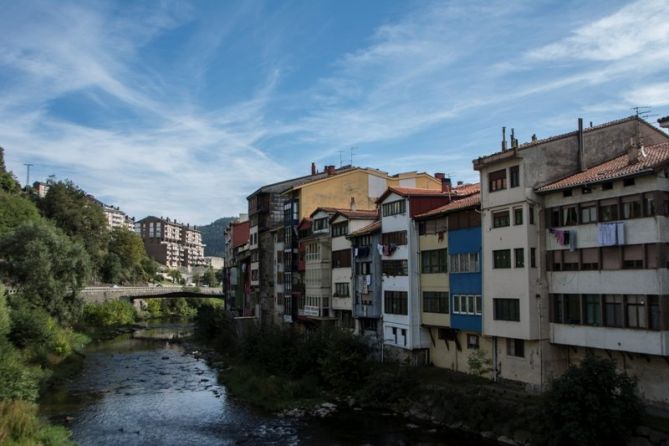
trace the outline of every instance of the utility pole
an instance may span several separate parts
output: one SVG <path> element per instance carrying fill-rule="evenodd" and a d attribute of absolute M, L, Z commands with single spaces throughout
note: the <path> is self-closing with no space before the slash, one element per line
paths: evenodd
<path fill-rule="evenodd" d="M 30 168 L 35 164 L 28 163 L 23 164 L 25 165 L 27 170 L 26 179 L 26 183 L 25 188 L 29 187 L 30 183 Z"/>

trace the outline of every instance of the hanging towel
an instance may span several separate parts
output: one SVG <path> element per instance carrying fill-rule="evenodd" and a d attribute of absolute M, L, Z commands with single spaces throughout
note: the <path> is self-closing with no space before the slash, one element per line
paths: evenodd
<path fill-rule="evenodd" d="M 384 251 L 384 245 L 378 244 L 377 245 L 377 250 L 379 254 L 379 255 L 383 255 Z"/>
<path fill-rule="evenodd" d="M 371 275 L 366 275 L 365 278 L 365 282 L 367 286 L 371 285 Z"/>
<path fill-rule="evenodd" d="M 598 242 L 599 246 L 612 246 L 617 244 L 617 223 L 598 223 Z"/>
<path fill-rule="evenodd" d="M 353 253 L 354 257 L 358 257 L 358 248 L 354 248 L 354 252 Z"/>
<path fill-rule="evenodd" d="M 569 249 L 572 253 L 573 252 L 576 250 L 576 231 L 574 230 L 570 231 L 569 232 Z"/>
<path fill-rule="evenodd" d="M 624 245 L 625 243 L 624 224 L 623 222 L 619 222 L 615 224 L 616 226 L 616 232 L 617 244 L 620 245 Z"/>

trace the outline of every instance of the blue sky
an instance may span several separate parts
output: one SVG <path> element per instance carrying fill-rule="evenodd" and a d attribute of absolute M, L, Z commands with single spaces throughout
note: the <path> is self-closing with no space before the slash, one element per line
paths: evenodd
<path fill-rule="evenodd" d="M 355 147 L 353 164 L 384 169 L 392 173 L 411 170 L 447 172 L 454 180 L 476 181 L 471 159 L 498 150 L 502 126 L 513 127 L 520 142 L 573 130 L 579 117 L 598 123 L 630 115 L 635 105 L 651 106 L 656 114 L 669 115 L 669 1 L 465 1 L 273 1 L 51 2 L 0 0 L 0 145 L 5 148 L 9 167 L 25 182 L 25 163 L 34 163 L 30 181 L 54 175 L 59 179 L 69 178 L 89 192 L 139 218 L 152 214 L 200 224 L 245 211 L 245 197 L 260 185 L 308 173 L 311 163 L 339 165 L 340 151 Z"/>

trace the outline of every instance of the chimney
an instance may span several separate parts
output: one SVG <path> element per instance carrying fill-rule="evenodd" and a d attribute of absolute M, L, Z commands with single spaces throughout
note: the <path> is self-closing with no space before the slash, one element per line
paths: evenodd
<path fill-rule="evenodd" d="M 507 150 L 506 133 L 506 127 L 502 127 L 502 141 L 501 145 L 502 151 L 506 151 Z"/>
<path fill-rule="evenodd" d="M 511 134 L 510 138 L 511 142 L 511 148 L 517 148 L 518 144 L 518 140 L 515 137 L 515 129 L 512 128 L 511 130 Z"/>
<path fill-rule="evenodd" d="M 659 118 L 657 121 L 661 128 L 669 129 L 669 116 L 664 116 L 666 117 Z"/>
<path fill-rule="evenodd" d="M 357 205 L 354 196 L 351 196 L 350 203 L 350 210 L 352 211 L 356 211 L 357 209 Z"/>
<path fill-rule="evenodd" d="M 532 142 L 536 142 L 538 139 L 536 135 L 537 134 L 532 134 L 531 140 Z"/>
<path fill-rule="evenodd" d="M 326 165 L 325 168 L 325 172 L 326 172 L 328 176 L 334 175 L 335 173 L 336 168 L 335 165 Z"/>
<path fill-rule="evenodd" d="M 578 124 L 577 143 L 578 153 L 577 166 L 581 172 L 586 170 L 586 166 L 584 154 L 584 150 L 583 127 L 583 119 L 578 117 Z"/>
<path fill-rule="evenodd" d="M 441 179 L 442 183 L 442 192 L 451 192 L 451 179 L 449 178 L 443 178 Z"/>
<path fill-rule="evenodd" d="M 634 138 L 630 138 L 630 141 L 626 151 L 627 153 L 628 161 L 630 165 L 637 164 L 639 161 L 641 149 L 640 151 L 640 145 L 635 142 Z"/>
<path fill-rule="evenodd" d="M 457 181 L 457 186 L 461 186 L 465 183 L 463 181 Z"/>
<path fill-rule="evenodd" d="M 311 165 L 311 175 L 316 175 L 317 173 L 316 165 L 315 162 L 312 162 Z"/>
<path fill-rule="evenodd" d="M 434 175 L 435 178 L 441 180 L 443 180 L 445 178 L 445 174 L 440 172 L 436 172 Z"/>

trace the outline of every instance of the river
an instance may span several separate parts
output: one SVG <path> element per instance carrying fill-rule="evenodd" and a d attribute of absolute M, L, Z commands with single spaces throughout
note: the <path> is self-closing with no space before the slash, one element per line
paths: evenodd
<path fill-rule="evenodd" d="M 312 418 L 302 419 L 284 418 L 256 410 L 231 398 L 224 387 L 217 382 L 217 372 L 202 360 L 189 355 L 180 344 L 163 340 L 139 339 L 124 334 L 112 340 L 90 344 L 86 350 L 82 370 L 74 379 L 49 390 L 40 403 L 42 413 L 53 422 L 67 425 L 72 431 L 74 440 L 82 446 L 187 445 L 391 445 L 460 445 L 485 444 L 479 440 L 461 436 L 451 432 L 413 425 L 404 419 L 381 413 L 343 409 L 324 419 Z M 164 337 L 166 333 L 176 331 L 187 332 L 189 327 L 181 323 L 159 322 L 141 335 Z"/>

